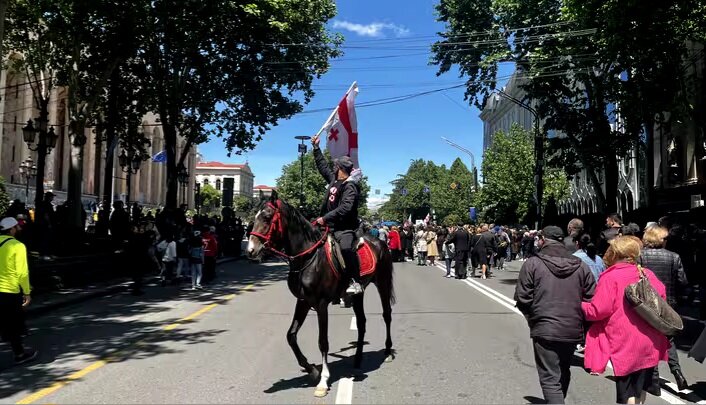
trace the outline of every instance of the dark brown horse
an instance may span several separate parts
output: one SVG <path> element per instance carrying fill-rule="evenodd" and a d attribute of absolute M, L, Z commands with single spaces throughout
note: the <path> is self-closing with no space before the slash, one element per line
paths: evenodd
<path fill-rule="evenodd" d="M 264 204 L 256 215 L 247 250 L 249 257 L 256 258 L 265 250 L 289 260 L 288 288 L 297 299 L 292 322 L 287 334 L 287 340 L 293 351 L 299 364 L 318 384 L 315 390 L 315 396 L 322 397 L 327 394 L 329 373 L 327 362 L 327 355 L 329 350 L 328 333 L 328 307 L 333 302 L 337 302 L 347 286 L 346 278 L 331 270 L 323 245 L 327 242 L 328 231 L 315 228 L 293 207 L 278 199 L 277 194 L 273 193 L 270 201 Z M 393 270 L 391 255 L 386 245 L 374 238 L 366 238 L 377 260 L 375 272 L 360 279 L 363 286 L 375 283 L 381 299 L 387 335 L 385 346 L 385 362 L 393 359 L 392 343 L 390 331 L 391 323 L 391 307 L 394 303 Z M 301 351 L 297 342 L 297 334 L 311 308 L 317 312 L 319 329 L 319 346 L 322 357 L 321 371 L 308 361 Z M 357 369 L 361 366 L 366 322 L 363 295 L 359 294 L 351 299 L 357 322 L 358 336 L 354 365 Z"/>

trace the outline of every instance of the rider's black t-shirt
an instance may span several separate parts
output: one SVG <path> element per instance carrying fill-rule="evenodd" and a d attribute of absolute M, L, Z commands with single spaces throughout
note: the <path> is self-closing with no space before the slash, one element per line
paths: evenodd
<path fill-rule="evenodd" d="M 333 210 L 338 207 L 340 201 L 342 190 L 343 181 L 337 180 L 332 184 L 330 186 L 326 198 L 327 198 L 326 203 L 326 211 L 327 213 Z"/>

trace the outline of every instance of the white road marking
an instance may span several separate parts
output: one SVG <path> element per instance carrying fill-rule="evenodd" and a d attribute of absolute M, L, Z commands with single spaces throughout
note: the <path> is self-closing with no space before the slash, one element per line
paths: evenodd
<path fill-rule="evenodd" d="M 475 289 L 482 294 L 488 297 L 506 308 L 522 316 L 522 314 L 514 305 L 514 301 L 509 299 L 500 293 L 488 287 L 481 284 L 474 280 L 463 280 L 466 284 Z M 437 264 L 436 267 L 446 272 L 446 269 L 440 265 Z M 453 270 L 452 269 L 452 274 L 456 275 Z"/>
<path fill-rule="evenodd" d="M 355 316 L 353 316 L 351 320 L 350 326 L 350 330 L 356 331 L 357 329 L 357 320 Z"/>
<path fill-rule="evenodd" d="M 336 392 L 335 404 L 352 404 L 353 384 L 353 378 L 340 378 L 338 381 L 337 394 Z"/>
<path fill-rule="evenodd" d="M 522 314 L 515 306 L 515 301 L 501 293 L 475 280 L 471 280 L 465 279 L 464 282 L 483 294 L 516 313 L 522 316 Z M 661 392 L 660 398 L 671 404 L 686 404 L 681 399 L 663 389 Z M 664 385 L 677 392 L 679 392 L 676 384 L 662 377 L 661 379 Z M 436 264 L 436 267 L 445 272 L 447 271 L 443 265 Z M 687 394 L 693 394 L 692 390 L 685 390 L 680 393 Z M 613 370 L 611 362 L 607 363 L 607 369 Z M 706 400 L 698 400 L 697 404 L 706 404 Z M 584 357 L 583 354 L 576 353 L 577 356 Z M 452 274 L 456 274 L 452 268 Z M 694 399 L 701 399 L 697 397 Z"/>

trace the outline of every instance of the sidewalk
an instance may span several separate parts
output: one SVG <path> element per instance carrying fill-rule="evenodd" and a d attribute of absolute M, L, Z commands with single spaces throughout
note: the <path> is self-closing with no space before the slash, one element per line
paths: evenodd
<path fill-rule="evenodd" d="M 32 302 L 26 311 L 27 317 L 35 317 L 60 308 L 81 303 L 93 299 L 125 291 L 131 286 L 131 279 L 127 277 L 119 277 L 114 279 L 89 284 L 85 286 L 73 288 L 66 288 L 55 291 L 41 293 L 32 297 Z M 217 260 L 218 265 L 239 259 L 234 257 L 225 257 Z M 145 280 L 146 287 L 158 280 L 158 276 L 154 275 Z"/>

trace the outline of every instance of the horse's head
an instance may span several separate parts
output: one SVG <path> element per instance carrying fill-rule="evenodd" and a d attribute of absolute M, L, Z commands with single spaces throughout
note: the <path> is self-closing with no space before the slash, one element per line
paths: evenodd
<path fill-rule="evenodd" d="M 269 201 L 265 202 L 255 216 L 253 228 L 250 234 L 247 249 L 248 258 L 258 258 L 262 253 L 264 248 L 269 247 L 276 248 L 276 244 L 280 242 L 283 237 L 284 228 L 282 220 L 282 210 L 283 202 L 279 200 L 276 191 L 273 191 Z"/>

